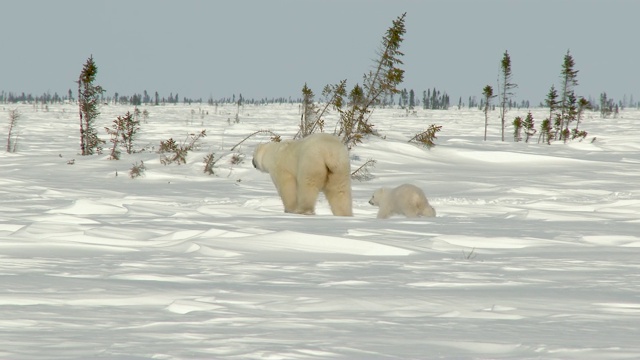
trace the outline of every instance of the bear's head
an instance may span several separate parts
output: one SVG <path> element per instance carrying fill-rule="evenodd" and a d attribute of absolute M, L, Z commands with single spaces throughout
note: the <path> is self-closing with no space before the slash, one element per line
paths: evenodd
<path fill-rule="evenodd" d="M 379 206 L 381 201 L 383 198 L 386 191 L 386 189 L 385 188 L 381 188 L 377 190 L 376 190 L 373 195 L 369 201 L 370 204 L 375 206 Z"/>
<path fill-rule="evenodd" d="M 262 172 L 269 172 L 269 168 L 267 159 L 265 156 L 266 153 L 272 151 L 272 147 L 278 144 L 270 141 L 269 143 L 259 144 L 255 149 L 252 161 L 253 166 L 257 169 Z"/>

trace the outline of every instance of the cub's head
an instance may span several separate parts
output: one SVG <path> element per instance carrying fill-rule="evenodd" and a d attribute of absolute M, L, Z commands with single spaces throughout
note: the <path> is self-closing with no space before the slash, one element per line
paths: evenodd
<path fill-rule="evenodd" d="M 276 147 L 278 143 L 270 142 L 269 143 L 259 144 L 256 148 L 253 156 L 252 163 L 254 167 L 262 172 L 269 172 L 269 155 L 264 155 L 270 152 L 275 145 Z"/>
<path fill-rule="evenodd" d="M 379 206 L 382 199 L 383 198 L 386 191 L 386 189 L 385 188 L 381 188 L 377 190 L 376 190 L 373 195 L 369 201 L 370 204 L 375 206 Z"/>

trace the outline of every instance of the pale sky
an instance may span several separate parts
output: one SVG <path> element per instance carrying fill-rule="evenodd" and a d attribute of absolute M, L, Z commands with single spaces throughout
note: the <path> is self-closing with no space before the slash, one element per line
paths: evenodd
<path fill-rule="evenodd" d="M 514 100 L 530 100 L 534 106 L 544 99 L 551 85 L 560 86 L 560 72 L 564 56 L 569 49 L 575 61 L 579 84 L 575 89 L 578 96 L 598 98 L 602 91 L 618 101 L 630 96 L 640 101 L 640 60 L 639 31 L 640 1 L 630 0 L 491 0 L 386 0 L 226 0 L 218 1 L 112 0 L 106 1 L 26 0 L 0 2 L 1 21 L 0 91 L 41 95 L 45 92 L 64 94 L 71 88 L 76 95 L 76 81 L 87 58 L 92 54 L 99 70 L 96 83 L 104 87 L 108 96 L 157 91 L 161 97 L 178 93 L 180 97 L 215 99 L 241 94 L 246 98 L 299 97 L 305 83 L 319 96 L 324 86 L 347 78 L 348 89 L 362 81 L 362 77 L 370 68 L 383 35 L 397 17 L 406 12 L 406 35 L 400 49 L 404 54 L 405 81 L 400 88 L 413 89 L 419 98 L 424 90 L 436 88 L 449 94 L 453 106 L 460 96 L 465 104 L 471 95 L 480 99 L 484 85 L 496 86 L 503 52 L 508 51 L 512 62 L 513 82 L 517 84 Z"/>

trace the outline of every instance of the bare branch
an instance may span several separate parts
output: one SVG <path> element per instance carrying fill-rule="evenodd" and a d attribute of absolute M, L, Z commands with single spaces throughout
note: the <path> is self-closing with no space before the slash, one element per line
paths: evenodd
<path fill-rule="evenodd" d="M 230 151 L 234 151 L 237 147 L 250 138 L 258 134 L 262 134 L 266 133 L 271 134 L 275 142 L 276 141 L 280 141 L 280 135 L 279 135 L 275 133 L 270 130 L 259 130 L 247 136 L 242 140 L 231 148 Z"/>
<path fill-rule="evenodd" d="M 351 173 L 351 178 L 360 181 L 364 181 L 369 180 L 374 177 L 369 173 L 369 168 L 375 166 L 376 162 L 376 160 L 372 159 L 370 159 L 366 161 L 366 162 Z"/>

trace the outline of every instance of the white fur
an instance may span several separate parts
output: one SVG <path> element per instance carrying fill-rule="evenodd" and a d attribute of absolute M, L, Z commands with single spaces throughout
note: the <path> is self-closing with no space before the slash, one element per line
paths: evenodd
<path fill-rule="evenodd" d="M 380 207 L 376 218 L 386 219 L 395 214 L 404 215 L 411 218 L 420 217 L 436 217 L 435 209 L 430 205 L 423 191 L 415 185 L 409 184 L 403 184 L 393 189 L 385 188 L 381 188 L 375 191 L 369 202 L 372 205 Z"/>
<path fill-rule="evenodd" d="M 330 205 L 333 214 L 339 216 L 352 216 L 351 175 L 348 150 L 338 137 L 332 135 L 320 133 L 307 136 L 303 139 L 278 142 L 272 142 L 258 145 L 254 153 L 253 162 L 254 167 L 263 172 L 269 173 L 284 204 L 285 212 L 303 214 L 315 214 L 315 206 L 319 192 L 323 192 Z"/>

